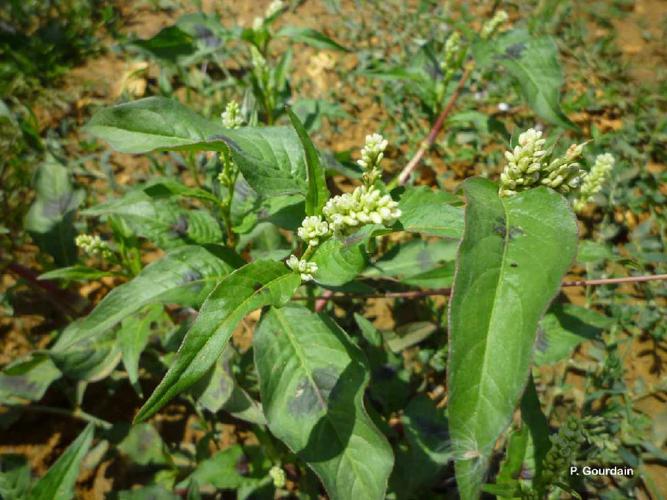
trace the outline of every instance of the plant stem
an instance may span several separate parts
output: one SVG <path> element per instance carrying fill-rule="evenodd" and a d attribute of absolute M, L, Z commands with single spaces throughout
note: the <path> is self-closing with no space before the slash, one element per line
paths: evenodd
<path fill-rule="evenodd" d="M 474 67 L 473 63 L 468 63 L 465 67 L 464 72 L 458 82 L 456 87 L 449 100 L 437 119 L 426 138 L 421 144 L 418 150 L 409 162 L 400 173 L 396 179 L 389 184 L 390 189 L 397 185 L 401 186 L 405 185 L 411 174 L 420 162 L 425 154 L 433 145 L 448 116 L 452 111 L 464 86 L 471 74 Z"/>
<path fill-rule="evenodd" d="M 105 429 L 110 429 L 113 425 L 109 422 L 89 414 L 81 409 L 69 410 L 61 408 L 47 406 L 43 405 L 32 404 L 21 408 L 21 410 L 60 415 L 95 424 L 96 425 Z"/>
<path fill-rule="evenodd" d="M 438 288 L 427 290 L 413 290 L 397 292 L 390 292 L 365 294 L 343 293 L 345 292 L 336 293 L 330 290 L 325 290 L 322 295 L 316 302 L 315 310 L 317 312 L 321 311 L 329 300 L 333 298 L 343 297 L 354 298 L 377 298 L 381 299 L 400 298 L 416 298 L 430 296 L 447 296 L 451 294 L 451 288 Z M 613 278 L 586 280 L 566 281 L 561 283 L 561 287 L 570 287 L 593 286 L 642 282 L 667 280 L 667 274 L 661 274 L 659 275 L 633 276 L 621 278 Z M 309 297 L 299 296 L 295 296 L 292 300 L 307 300 Z"/>

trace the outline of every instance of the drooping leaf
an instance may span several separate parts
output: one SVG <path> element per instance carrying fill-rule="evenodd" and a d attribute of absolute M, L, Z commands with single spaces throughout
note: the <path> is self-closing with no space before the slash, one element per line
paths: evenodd
<path fill-rule="evenodd" d="M 603 328 L 610 326 L 610 319 L 595 311 L 571 304 L 554 304 L 541 320 L 539 333 L 535 351 L 535 363 L 539 365 L 554 363 L 569 357 L 577 346 L 584 341 L 598 338 Z"/>
<path fill-rule="evenodd" d="M 30 498 L 36 500 L 51 500 L 55 499 L 64 500 L 68 500 L 74 497 L 74 488 L 79 471 L 80 464 L 87 453 L 91 445 L 94 433 L 94 426 L 92 423 L 87 425 L 83 432 L 70 445 L 58 459 L 49 469 L 44 476 L 37 481 L 33 487 L 30 494 Z"/>
<path fill-rule="evenodd" d="M 64 348 L 51 349 L 50 354 L 51 358 L 60 371 L 66 376 L 77 381 L 95 382 L 106 378 L 115 368 L 121 360 L 121 351 L 114 332 L 109 330 L 103 334 L 92 338 L 88 337 Z M 63 337 L 77 336 L 73 332 L 77 332 L 82 322 L 78 321 L 71 324 L 64 333 Z"/>
<path fill-rule="evenodd" d="M 222 240 L 222 231 L 219 223 L 208 211 L 195 209 L 186 209 L 182 207 L 173 199 L 166 199 L 150 195 L 151 188 L 132 190 L 123 196 L 84 210 L 82 214 L 90 216 L 120 216 L 136 234 L 150 240 L 162 248 L 167 249 L 189 244 L 198 244 L 217 243 Z"/>
<path fill-rule="evenodd" d="M 361 352 L 331 319 L 311 312 L 302 306 L 293 304 L 280 309 L 270 309 L 255 332 L 254 345 L 255 363 L 259 374 L 261 398 L 269 429 L 313 469 L 322 481 L 330 499 L 362 498 L 383 500 L 393 462 L 391 448 L 366 413 L 363 402 L 363 395 L 369 379 L 369 373 Z"/>
<path fill-rule="evenodd" d="M 189 246 L 178 248 L 159 260 L 145 267 L 140 274 L 130 281 L 113 289 L 81 323 L 77 329 L 68 335 L 63 335 L 54 347 L 55 350 L 62 349 L 74 342 L 93 337 L 107 330 L 144 306 L 151 303 L 174 303 L 184 305 L 196 305 L 202 302 L 218 281 L 244 262 L 235 254 L 222 246 L 208 245 L 204 246 Z"/>
<path fill-rule="evenodd" d="M 44 395 L 51 383 L 60 378 L 61 373 L 49 358 L 49 357 L 43 354 L 32 354 L 28 360 L 19 360 L 4 368 L 0 374 L 0 401 L 9 402 L 15 398 L 21 398 L 36 401 L 40 400 Z"/>
<path fill-rule="evenodd" d="M 313 47 L 320 49 L 336 50 L 337 51 L 349 52 L 349 50 L 322 33 L 314 29 L 292 26 L 285 26 L 274 35 L 278 37 L 284 36 L 298 42 L 304 43 Z"/>
<path fill-rule="evenodd" d="M 529 445 L 532 457 L 530 455 L 533 475 L 539 475 L 542 469 L 543 461 L 547 453 L 551 446 L 551 442 L 549 438 L 550 431 L 547 419 L 542 410 L 533 378 L 531 376 L 527 384 L 520 404 L 522 419 L 531 437 Z"/>
<path fill-rule="evenodd" d="M 463 209 L 457 206 L 461 203 L 458 198 L 444 191 L 435 191 L 425 186 L 407 188 L 399 197 L 399 207 L 402 213 L 393 229 L 424 234 L 459 240 L 463 233 Z"/>
<path fill-rule="evenodd" d="M 262 196 L 274 196 L 292 194 L 307 195 L 306 168 L 301 142 L 293 129 L 282 127 L 264 127 L 260 128 L 246 127 L 236 130 L 224 130 L 221 123 L 208 120 L 174 100 L 158 97 L 151 97 L 104 109 L 95 114 L 86 127 L 91 134 L 108 142 L 114 149 L 129 153 L 144 153 L 156 150 L 222 151 L 231 148 L 232 156 L 248 183 Z"/>
<path fill-rule="evenodd" d="M 117 341 L 121 352 L 123 364 L 128 375 L 130 382 L 137 391 L 139 395 L 142 395 L 141 388 L 138 383 L 139 377 L 139 364 L 140 356 L 147 344 L 151 331 L 152 324 L 155 322 L 164 314 L 162 306 L 156 304 L 152 306 L 143 314 L 136 314 L 126 317 L 122 322 L 117 334 Z"/>
<path fill-rule="evenodd" d="M 292 110 L 288 108 L 288 113 L 290 120 L 300 139 L 304 149 L 307 172 L 308 191 L 306 195 L 306 200 L 305 207 L 306 215 L 320 215 L 326 202 L 329 197 L 329 193 L 326 184 L 325 171 L 321 164 L 318 153 L 308 135 L 302 123 Z"/>
<path fill-rule="evenodd" d="M 73 264 L 76 260 L 76 248 L 74 242 L 76 231 L 73 225 L 74 213 L 83 200 L 85 193 L 81 190 L 74 190 L 71 184 L 68 169 L 53 159 L 49 159 L 40 165 L 35 184 L 36 197 L 26 216 L 24 226 L 41 249 L 51 255 L 58 266 L 65 266 Z"/>
<path fill-rule="evenodd" d="M 531 356 L 539 320 L 560 287 L 560 281 L 576 255 L 577 233 L 576 222 L 567 201 L 557 193 L 546 188 L 533 189 L 508 198 L 499 198 L 497 184 L 476 177 L 463 183 L 466 196 L 466 228 L 460 248 L 449 312 L 449 360 L 448 373 L 450 430 L 460 458 L 457 462 L 457 481 L 463 499 L 473 498 L 478 495 L 488 459 L 496 440 L 507 426 L 528 378 Z"/>
<path fill-rule="evenodd" d="M 135 419 L 137 421 L 145 420 L 155 413 L 173 397 L 188 388 L 203 376 L 219 357 L 237 324 L 250 312 L 266 305 L 282 306 L 289 300 L 300 283 L 300 278 L 282 263 L 273 261 L 256 261 L 240 268 L 222 280 L 206 299 L 195 321 L 186 335 L 176 358 L 162 381 L 141 409 Z"/>

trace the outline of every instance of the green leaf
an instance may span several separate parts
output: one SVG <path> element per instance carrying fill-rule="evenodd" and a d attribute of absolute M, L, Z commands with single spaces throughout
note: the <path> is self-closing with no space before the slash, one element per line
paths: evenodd
<path fill-rule="evenodd" d="M 342 329 L 328 318 L 311 312 L 303 306 L 292 304 L 281 309 L 271 309 L 263 318 L 253 340 L 256 365 L 260 381 L 261 398 L 269 429 L 313 469 L 322 481 L 330 499 L 384 499 L 388 477 L 393 465 L 392 450 L 367 414 L 363 404 L 363 396 L 370 377 L 362 353 L 350 340 Z"/>
<path fill-rule="evenodd" d="M 419 276 L 429 271 L 440 268 L 445 264 L 454 261 L 458 243 L 454 241 L 439 240 L 435 241 L 412 240 L 402 244 L 396 245 L 378 260 L 369 266 L 364 275 L 369 277 L 382 276 L 390 276 L 399 278 L 403 281 L 414 276 Z"/>
<path fill-rule="evenodd" d="M 74 488 L 79 471 L 80 464 L 87 453 L 91 445 L 94 433 L 94 426 L 92 423 L 87 425 L 84 430 L 49 469 L 44 476 L 36 482 L 30 494 L 31 500 L 68 500 L 74 497 Z"/>
<path fill-rule="evenodd" d="M 245 315 L 258 308 L 268 305 L 280 306 L 286 303 L 300 284 L 300 278 L 282 263 L 273 261 L 256 261 L 235 271 L 221 281 L 204 302 L 197 318 L 186 335 L 175 359 L 166 375 L 136 416 L 135 421 L 143 421 L 155 413 L 177 394 L 188 388 L 203 376 L 219 357 L 231 335 L 233 330 Z"/>
<path fill-rule="evenodd" d="M 23 360 L 19 360 L 5 367 L 0 374 L 0 401 L 9 402 L 14 398 L 20 398 L 37 401 L 43 397 L 51 383 L 60 378 L 61 373 L 48 356 L 41 354 L 33 354 L 29 359 Z"/>
<path fill-rule="evenodd" d="M 141 388 L 138 383 L 139 377 L 139 364 L 140 356 L 147 344 L 151 332 L 152 324 L 157 321 L 164 314 L 162 306 L 158 305 L 152 305 L 143 315 L 137 314 L 129 316 L 123 320 L 117 334 L 117 341 L 121 352 L 123 364 L 127 372 L 130 382 L 137 391 L 139 395 L 142 395 Z"/>
<path fill-rule="evenodd" d="M 458 198 L 444 191 L 435 191 L 425 186 L 407 188 L 399 197 L 399 207 L 402 213 L 393 229 L 426 234 L 445 238 L 460 239 L 463 233 L 463 209 L 455 205 L 461 203 Z"/>
<path fill-rule="evenodd" d="M 142 423 L 131 426 L 127 435 L 118 446 L 118 450 L 125 454 L 135 463 L 142 465 L 148 465 L 150 464 L 159 465 L 168 463 L 168 457 L 165 444 L 156 429 L 150 423 Z"/>
<path fill-rule="evenodd" d="M 459 250 L 457 267 L 449 311 L 449 415 L 452 438 L 460 458 L 456 465 L 458 485 L 463 499 L 474 498 L 478 495 L 487 462 L 497 439 L 507 426 L 528 379 L 532 351 L 540 318 L 559 289 L 561 280 L 576 256 L 577 224 L 568 203 L 562 196 L 547 188 L 533 189 L 508 198 L 499 198 L 497 184 L 476 177 L 463 183 L 466 196 L 466 227 Z"/>
<path fill-rule="evenodd" d="M 150 39 L 130 41 L 130 45 L 140 48 L 154 57 L 175 63 L 179 57 L 191 55 L 196 51 L 196 47 L 193 38 L 187 33 L 176 26 L 170 26 L 163 29 Z"/>
<path fill-rule="evenodd" d="M 202 486 L 212 486 L 217 489 L 236 489 L 246 486 L 256 486 L 268 477 L 269 464 L 258 456 L 248 457 L 240 445 L 236 444 L 216 453 L 211 458 L 200 462 L 188 480 Z M 244 473 L 240 471 L 238 465 L 241 463 L 248 463 L 248 471 Z"/>
<path fill-rule="evenodd" d="M 392 351 L 397 353 L 419 343 L 427 338 L 437 330 L 437 325 L 426 321 L 418 321 L 399 326 L 393 331 L 383 333 L 383 337 L 388 347 Z"/>
<path fill-rule="evenodd" d="M 161 179 L 149 183 L 141 188 L 141 189 L 152 198 L 169 198 L 175 196 L 180 196 L 203 200 L 217 205 L 221 200 L 212 193 L 200 188 L 186 186 L 180 182 L 172 179 Z"/>
<path fill-rule="evenodd" d="M 64 266 L 72 264 L 76 261 L 76 248 L 74 242 L 76 231 L 73 225 L 74 213 L 85 197 L 84 191 L 72 189 L 68 170 L 53 159 L 49 159 L 40 165 L 37 175 L 35 185 L 36 197 L 25 218 L 24 226 L 41 249 L 51 255 L 58 266 Z"/>
<path fill-rule="evenodd" d="M 549 123 L 576 130 L 577 128 L 563 113 L 560 106 L 560 92 L 563 82 L 562 72 L 558 59 L 558 49 L 552 37 L 545 36 L 538 38 L 531 37 L 527 31 L 522 29 L 510 31 L 493 43 L 495 55 L 491 63 L 504 65 L 520 86 L 523 96 L 536 114 Z"/>
<path fill-rule="evenodd" d="M 74 265 L 50 271 L 42 274 L 38 279 L 43 280 L 55 280 L 59 279 L 73 281 L 82 281 L 97 280 L 103 277 L 114 276 L 114 272 L 105 271 L 81 265 Z"/>
<path fill-rule="evenodd" d="M 598 338 L 604 328 L 610 326 L 611 319 L 595 311 L 571 304 L 554 304 L 540 322 L 540 330 L 535 351 L 535 362 L 538 366 L 557 362 L 570 357 L 574 349 L 582 342 Z"/>
<path fill-rule="evenodd" d="M 183 209 L 174 199 L 166 199 L 150 195 L 151 188 L 133 190 L 123 196 L 84 210 L 83 214 L 89 216 L 120 216 L 135 233 L 152 241 L 162 248 L 168 249 L 187 244 L 198 244 L 217 243 L 222 240 L 222 232 L 219 222 L 206 210 Z"/>
<path fill-rule="evenodd" d="M 63 348 L 54 349 L 50 351 L 51 358 L 62 373 L 68 377 L 75 380 L 91 382 L 99 381 L 109 376 L 121 360 L 121 351 L 113 331 L 109 331 L 98 337 L 85 339 Z M 71 324 L 63 335 L 75 335 L 70 332 L 77 332 L 82 322 L 78 321 Z"/>
<path fill-rule="evenodd" d="M 25 457 L 20 455 L 0 455 L 0 498 L 19 500 L 27 499 L 30 487 L 31 476 L 30 471 L 30 467 Z"/>
<path fill-rule="evenodd" d="M 293 129 L 282 127 L 264 127 L 260 128 L 246 127 L 236 130 L 225 130 L 219 122 L 209 121 L 176 101 L 160 97 L 151 97 L 103 109 L 95 114 L 85 128 L 96 137 L 107 141 L 113 148 L 125 153 L 144 153 L 156 150 L 222 151 L 231 148 L 232 156 L 248 183 L 262 196 L 274 196 L 292 194 L 307 195 L 306 168 L 301 142 Z"/>
<path fill-rule="evenodd" d="M 175 250 L 143 269 L 140 274 L 130 281 L 113 289 L 81 323 L 79 327 L 62 336 L 56 344 L 53 350 L 61 350 L 75 342 L 97 336 L 115 325 L 144 306 L 150 303 L 192 305 L 200 304 L 216 283 L 243 262 L 236 254 L 223 247 L 215 245 L 202 246 L 185 246 Z"/>
<path fill-rule="evenodd" d="M 398 498 L 419 498 L 419 491 L 432 487 L 436 483 L 449 461 L 453 458 L 447 423 L 444 413 L 444 409 L 438 409 L 432 400 L 423 395 L 419 395 L 412 400 L 405 409 L 401 421 L 408 449 L 399 448 L 396 459 L 396 467 L 393 472 L 390 483 Z"/>
<path fill-rule="evenodd" d="M 550 432 L 547 419 L 542 410 L 532 375 L 529 380 L 521 400 L 521 412 L 522 420 L 527 427 L 530 434 L 530 446 L 532 449 L 532 462 L 534 475 L 540 475 L 542 469 L 543 461 L 547 453 L 551 446 L 551 442 L 549 438 Z"/>
<path fill-rule="evenodd" d="M 290 38 L 295 41 L 303 43 L 319 49 L 324 49 L 349 52 L 349 50 L 336 42 L 319 31 L 309 28 L 305 28 L 293 26 L 286 26 L 277 32 L 275 36 L 278 37 L 285 37 Z"/>
<path fill-rule="evenodd" d="M 326 286 L 337 286 L 342 285 L 354 279 L 367 265 L 367 256 L 365 250 L 365 245 L 377 227 L 371 225 L 363 228 L 357 232 L 343 239 L 331 238 L 318 247 L 311 260 L 318 265 L 318 269 L 314 279 L 319 283 Z"/>
<path fill-rule="evenodd" d="M 288 108 L 287 111 L 291 122 L 302 143 L 305 155 L 305 159 L 307 168 L 307 177 L 308 189 L 305 206 L 306 215 L 320 215 L 325 204 L 329 197 L 329 192 L 326 185 L 325 171 L 321 164 L 319 155 L 308 135 L 302 123 L 292 110 Z"/>

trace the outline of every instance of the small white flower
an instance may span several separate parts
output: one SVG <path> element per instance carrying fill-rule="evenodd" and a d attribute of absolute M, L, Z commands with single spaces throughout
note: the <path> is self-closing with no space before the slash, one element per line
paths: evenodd
<path fill-rule="evenodd" d="M 228 102 L 223 113 L 221 115 L 222 123 L 224 128 L 231 129 L 235 129 L 240 128 L 243 124 L 243 118 L 241 117 L 240 110 L 239 106 L 237 102 L 232 100 Z"/>
<path fill-rule="evenodd" d="M 329 223 L 330 228 L 336 233 L 346 233 L 349 229 L 370 223 L 390 225 L 402 215 L 397 202 L 392 199 L 390 195 L 384 195 L 375 187 L 358 186 L 352 193 L 346 193 L 329 199 L 322 211 Z"/>
<path fill-rule="evenodd" d="M 356 163 L 365 170 L 363 177 L 366 185 L 373 185 L 381 173 L 379 165 L 384 156 L 384 152 L 389 142 L 381 135 L 375 132 L 375 134 L 367 135 L 365 139 L 365 144 L 361 151 L 361 157 Z"/>
<path fill-rule="evenodd" d="M 298 236 L 310 246 L 317 246 L 319 243 L 321 238 L 325 237 L 330 234 L 329 224 L 319 216 L 308 216 L 303 221 L 301 227 L 298 228 L 297 232 Z"/>
<path fill-rule="evenodd" d="M 80 234 L 75 237 L 75 245 L 89 255 L 100 255 L 104 258 L 108 258 L 113 254 L 107 242 L 101 240 L 99 235 Z"/>
<path fill-rule="evenodd" d="M 264 18 L 258 16 L 253 19 L 252 28 L 254 31 L 258 31 L 263 27 L 264 23 Z"/>
<path fill-rule="evenodd" d="M 498 104 L 498 110 L 502 112 L 506 112 L 510 110 L 510 105 L 504 102 L 502 102 Z"/>
<path fill-rule="evenodd" d="M 302 280 L 305 281 L 310 281 L 313 279 L 313 275 L 317 272 L 318 268 L 317 264 L 313 262 L 308 261 L 304 259 L 300 259 L 294 255 L 290 255 L 290 256 L 286 262 L 287 267 L 293 271 L 299 273 Z"/>

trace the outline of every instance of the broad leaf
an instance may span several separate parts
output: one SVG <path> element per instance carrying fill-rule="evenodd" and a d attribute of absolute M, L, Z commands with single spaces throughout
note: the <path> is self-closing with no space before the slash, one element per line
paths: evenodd
<path fill-rule="evenodd" d="M 327 317 L 318 315 L 299 305 L 290 305 L 281 309 L 271 309 L 257 328 L 254 339 L 255 361 L 260 381 L 260 390 L 263 407 L 270 430 L 313 469 L 321 479 L 330 499 L 383 499 L 393 462 L 391 449 L 366 412 L 363 402 L 364 391 L 369 381 L 369 374 L 362 353 L 350 340 L 342 329 Z"/>
<path fill-rule="evenodd" d="M 87 453 L 91 445 L 94 433 L 94 426 L 91 422 L 84 430 L 70 445 L 54 464 L 50 468 L 43 477 L 39 479 L 32 489 L 30 495 L 31 500 L 67 500 L 74 497 L 74 488 L 79 471 L 80 464 Z"/>
<path fill-rule="evenodd" d="M 459 240 L 463 233 L 463 209 L 457 206 L 461 202 L 458 198 L 444 191 L 435 191 L 425 186 L 407 188 L 400 196 L 399 207 L 402 213 L 393 229 L 426 234 Z"/>
<path fill-rule="evenodd" d="M 130 44 L 141 49 L 156 58 L 175 63 L 180 57 L 191 55 L 196 51 L 196 47 L 193 38 L 187 33 L 176 26 L 170 26 L 163 29 L 150 39 L 130 41 Z"/>
<path fill-rule="evenodd" d="M 277 32 L 275 36 L 279 37 L 282 36 L 290 38 L 295 41 L 303 43 L 319 49 L 325 49 L 349 52 L 349 50 L 336 42 L 322 33 L 313 29 L 293 26 L 286 26 Z"/>
<path fill-rule="evenodd" d="M 222 232 L 219 222 L 206 210 L 183 209 L 174 199 L 165 199 L 155 194 L 157 188 L 153 187 L 131 191 L 123 196 L 84 210 L 82 214 L 90 216 L 120 216 L 136 234 L 152 241 L 161 248 L 168 249 L 188 244 L 199 244 L 216 243 L 222 241 Z"/>
<path fill-rule="evenodd" d="M 561 280 L 576 255 L 577 225 L 568 203 L 562 196 L 547 188 L 533 189 L 508 198 L 499 198 L 497 185 L 485 179 L 475 178 L 464 182 L 466 198 L 466 228 L 460 248 L 449 312 L 449 359 L 448 374 L 450 431 L 460 459 L 457 463 L 457 479 L 461 495 L 464 499 L 477 497 L 488 460 L 497 439 L 509 423 L 528 378 L 532 351 L 540 318 L 559 289 Z"/>
<path fill-rule="evenodd" d="M 37 175 L 35 187 L 36 197 L 26 216 L 24 226 L 41 249 L 51 255 L 58 266 L 65 266 L 76 262 L 76 248 L 74 242 L 76 231 L 73 225 L 74 214 L 86 194 L 81 190 L 73 190 L 68 170 L 53 159 L 49 159 L 40 165 Z"/>
<path fill-rule="evenodd" d="M 242 262 L 237 255 L 221 246 L 210 245 L 205 247 L 189 246 L 178 248 L 142 270 L 140 274 L 130 281 L 113 289 L 77 327 L 63 336 L 53 348 L 60 351 L 75 342 L 101 334 L 144 306 L 151 303 L 175 303 L 185 305 L 196 305 L 202 302 L 213 286 Z"/>
<path fill-rule="evenodd" d="M 108 331 L 103 334 L 92 338 L 88 337 L 64 348 L 59 345 L 50 352 L 51 358 L 62 373 L 66 376 L 77 381 L 95 382 L 108 377 L 121 360 L 121 350 L 113 331 Z M 70 332 L 78 332 L 81 322 L 77 321 L 68 327 L 63 336 L 75 335 Z"/>
<path fill-rule="evenodd" d="M 571 304 L 554 304 L 540 322 L 540 330 L 535 351 L 535 361 L 537 365 L 554 363 L 569 357 L 577 346 L 584 341 L 599 338 L 603 328 L 610 326 L 610 319 L 595 311 Z"/>
<path fill-rule="evenodd" d="M 108 142 L 113 148 L 125 153 L 144 153 L 156 150 L 222 151 L 229 148 L 235 161 L 248 183 L 262 196 L 271 196 L 307 193 L 306 168 L 301 141 L 292 129 L 281 127 L 264 127 L 260 128 L 246 127 L 236 130 L 225 130 L 219 122 L 209 121 L 176 101 L 159 97 L 152 97 L 104 109 L 95 114 L 86 127 L 91 134 Z"/>
<path fill-rule="evenodd" d="M 244 316 L 254 310 L 267 305 L 282 306 L 289 300 L 300 283 L 300 278 L 282 263 L 273 261 L 256 261 L 235 271 L 225 278 L 210 294 L 202 306 L 198 316 L 185 337 L 176 358 L 162 381 L 141 409 L 134 420 L 141 421 L 150 417 L 176 395 L 188 388 L 201 378 L 216 361 L 222 352 L 234 329 Z"/>
<path fill-rule="evenodd" d="M 81 265 L 75 265 L 49 271 L 39 276 L 39 280 L 54 280 L 58 279 L 74 281 L 80 281 L 97 280 L 103 277 L 109 276 L 113 276 L 114 272 L 105 271 Z"/>
<path fill-rule="evenodd" d="M 51 383 L 60 378 L 61 373 L 49 358 L 43 354 L 33 354 L 29 359 L 17 361 L 4 368 L 0 374 L 0 401 L 9 403 L 15 398 L 21 398 L 35 401 L 39 401 L 44 395 Z"/>
<path fill-rule="evenodd" d="M 306 215 L 320 215 L 326 202 L 329 197 L 329 193 L 326 184 L 325 171 L 321 164 L 319 155 L 299 118 L 288 108 L 288 113 L 290 120 L 300 139 L 304 149 L 307 172 L 308 191 L 306 195 L 306 200 L 305 207 Z"/>
<path fill-rule="evenodd" d="M 560 90 L 563 83 L 562 71 L 558 59 L 558 49 L 553 39 L 547 36 L 533 37 L 524 29 L 509 31 L 503 36 L 496 40 L 482 44 L 478 44 L 476 61 L 481 65 L 495 65 L 499 64 L 504 65 L 520 86 L 523 96 L 536 114 L 549 123 L 572 129 L 577 129 L 575 125 L 565 116 L 560 107 Z"/>
<path fill-rule="evenodd" d="M 257 486 L 265 480 L 271 466 L 262 453 L 257 453 L 257 448 L 249 447 L 244 448 L 236 444 L 216 453 L 210 458 L 199 463 L 188 480 L 202 486 L 212 486 L 218 489 L 239 489 L 243 487 Z M 238 466 L 242 463 L 247 464 L 247 471 L 240 471 Z M 244 451 L 255 452 L 249 458 Z"/>
<path fill-rule="evenodd" d="M 159 465 L 168 463 L 168 455 L 166 446 L 156 429 L 150 423 L 142 423 L 131 426 L 127 435 L 118 445 L 118 450 L 125 454 L 134 462 L 140 465 L 148 465 L 150 464 Z"/>
<path fill-rule="evenodd" d="M 367 261 L 365 246 L 371 236 L 378 226 L 367 226 L 345 238 L 331 238 L 318 247 L 311 260 L 319 266 L 314 279 L 319 283 L 326 286 L 337 286 L 342 285 L 354 279 L 366 267 Z"/>

